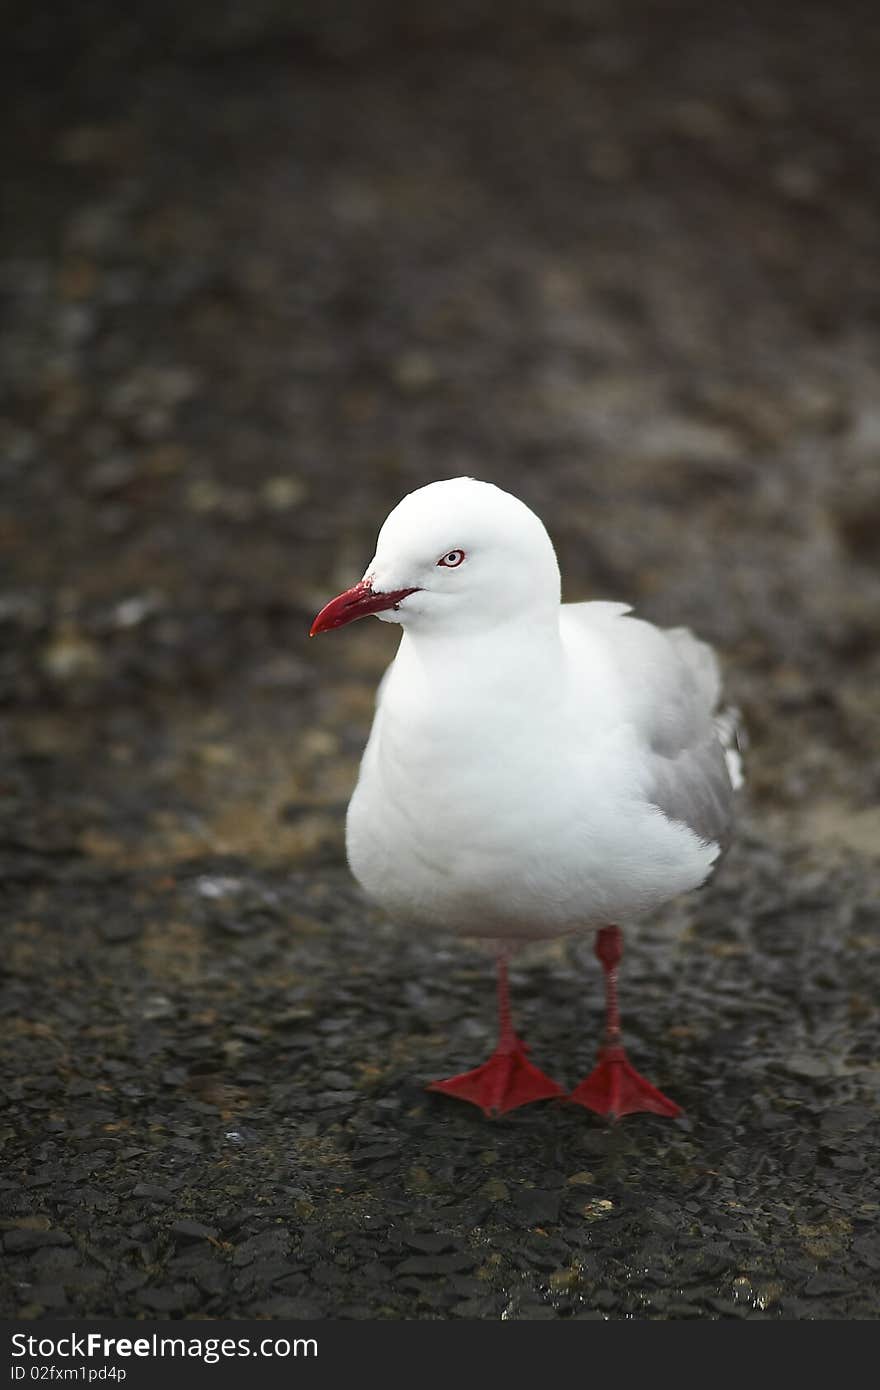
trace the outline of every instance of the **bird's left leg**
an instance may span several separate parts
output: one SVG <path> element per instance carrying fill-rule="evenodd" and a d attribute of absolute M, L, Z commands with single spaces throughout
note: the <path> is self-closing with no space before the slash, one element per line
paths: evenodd
<path fill-rule="evenodd" d="M 622 934 L 618 926 L 608 926 L 597 930 L 595 953 L 604 971 L 606 991 L 606 1027 L 605 1044 L 599 1050 L 596 1068 L 568 1095 L 568 1100 L 615 1119 L 631 1113 L 648 1112 L 670 1117 L 682 1115 L 681 1108 L 640 1075 L 631 1064 L 622 1042 L 617 992 L 617 970 L 622 954 Z"/>
<path fill-rule="evenodd" d="M 500 951 L 497 958 L 499 1034 L 498 1045 L 489 1060 L 475 1069 L 448 1079 L 430 1083 L 428 1088 L 478 1105 L 488 1116 L 499 1115 L 530 1102 L 565 1095 L 561 1087 L 529 1062 L 526 1056 L 527 1047 L 514 1032 L 510 1012 L 507 953 Z"/>

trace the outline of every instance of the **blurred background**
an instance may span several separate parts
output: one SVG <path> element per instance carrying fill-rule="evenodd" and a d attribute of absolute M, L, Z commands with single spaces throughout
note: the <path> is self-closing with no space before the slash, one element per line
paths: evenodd
<path fill-rule="evenodd" d="M 544 518 L 558 549 L 567 599 L 619 598 L 659 623 L 688 624 L 717 645 L 750 734 L 750 804 L 719 895 L 669 918 L 685 939 L 697 913 L 715 922 L 716 936 L 688 968 L 707 1001 L 702 1040 L 709 1070 L 743 1033 L 742 997 L 794 990 L 773 1029 L 793 1057 L 821 1036 L 854 1086 L 874 1086 L 877 938 L 880 753 L 880 182 L 880 23 L 870 2 L 705 5 L 697 0 L 455 0 L 440 7 L 381 0 L 228 0 L 129 7 L 89 1 L 6 6 L 0 274 L 3 314 L 0 450 L 0 677 L 5 925 L 11 980 L 7 1062 L 38 1139 L 14 1168 L 74 1217 L 83 1183 L 154 1253 L 125 1275 L 27 1271 L 10 1306 L 214 1311 L 308 1297 L 320 1312 L 358 1297 L 265 1283 L 231 1295 L 219 1275 L 151 1275 L 173 1222 L 129 1196 L 129 1168 L 159 1140 L 166 1177 L 202 1152 L 211 1218 L 189 1197 L 176 1216 L 231 1220 L 245 1199 L 227 1192 L 229 1145 L 248 1148 L 247 1166 L 332 1225 L 303 1172 L 331 1161 L 344 1190 L 352 1107 L 388 1079 L 388 1120 L 403 1076 L 462 1060 L 490 1033 L 488 978 L 477 958 L 400 946 L 348 883 L 342 817 L 395 633 L 371 622 L 309 644 L 306 633 L 318 606 L 362 574 L 383 517 L 404 493 L 434 479 L 470 473 L 516 492 Z M 555 989 L 580 1037 L 570 966 L 561 955 L 522 1003 L 540 1027 L 540 993 Z M 70 1162 L 71 1095 L 80 1097 L 80 1143 L 110 1175 L 104 1185 Z M 645 1037 L 662 1037 L 664 964 L 646 957 L 632 977 L 658 990 Z M 314 1023 L 337 1048 L 355 1036 L 361 1066 L 314 1057 Z M 430 1306 L 430 1295 L 411 1287 L 391 1309 Z M 819 1107 L 810 1058 L 794 1075 Z M 735 933 L 763 920 L 761 951 Z M 679 1042 L 685 1092 L 700 1085 Z M 792 963 L 792 938 L 815 953 Z"/>

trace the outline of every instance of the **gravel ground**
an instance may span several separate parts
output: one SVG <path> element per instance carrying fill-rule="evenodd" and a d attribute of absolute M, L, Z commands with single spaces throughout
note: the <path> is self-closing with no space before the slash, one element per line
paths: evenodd
<path fill-rule="evenodd" d="M 88 6 L 19 6 L 6 51 L 15 109 L 0 131 L 7 218 L 0 234 L 4 396 L 0 465 L 3 953 L 2 1312 L 14 1316 L 469 1318 L 876 1318 L 880 1312 L 878 999 L 880 379 L 880 33 L 874 4 L 581 3 L 412 5 L 155 3 L 139 22 L 99 0 Z M 689 624 L 718 645 L 750 733 L 749 794 L 735 848 L 708 889 L 672 905 L 630 941 L 622 979 L 624 1018 L 635 1062 L 687 1108 L 679 1123 L 634 1116 L 614 1128 L 564 1106 L 535 1105 L 494 1123 L 422 1086 L 484 1057 L 493 1033 L 492 965 L 476 946 L 407 938 L 364 902 L 345 869 L 341 821 L 393 633 L 371 622 L 309 644 L 305 632 L 318 605 L 361 573 L 386 510 L 412 486 L 463 472 L 500 482 L 539 510 L 557 542 L 568 596 L 628 599 L 654 621 Z M 601 980 L 588 941 L 536 951 L 514 970 L 515 1012 L 541 1066 L 572 1084 L 589 1068 L 601 1027 Z"/>

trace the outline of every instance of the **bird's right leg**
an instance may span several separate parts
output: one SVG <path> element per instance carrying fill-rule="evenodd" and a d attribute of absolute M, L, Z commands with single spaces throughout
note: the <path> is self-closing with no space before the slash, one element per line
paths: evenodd
<path fill-rule="evenodd" d="M 618 926 L 612 925 L 597 930 L 595 953 L 604 971 L 606 995 L 606 1026 L 605 1043 L 599 1050 L 596 1066 L 568 1097 L 569 1101 L 615 1119 L 631 1113 L 648 1112 L 672 1118 L 682 1114 L 681 1108 L 645 1079 L 631 1064 L 622 1042 L 617 986 L 617 972 L 623 951 L 621 930 Z"/>
<path fill-rule="evenodd" d="M 526 1056 L 527 1047 L 513 1031 L 510 1009 L 507 954 L 500 951 L 497 958 L 499 1034 L 498 1045 L 489 1060 L 475 1069 L 448 1079 L 430 1083 L 427 1089 L 450 1095 L 477 1105 L 489 1116 L 498 1115 L 534 1101 L 561 1096 L 565 1093 L 561 1087 L 529 1062 Z"/>

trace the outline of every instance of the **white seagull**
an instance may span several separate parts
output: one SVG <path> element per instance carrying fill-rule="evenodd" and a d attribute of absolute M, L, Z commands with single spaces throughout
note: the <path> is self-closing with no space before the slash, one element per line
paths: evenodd
<path fill-rule="evenodd" d="M 640 1110 L 675 1117 L 681 1109 L 634 1070 L 621 1043 L 616 971 L 623 952 L 620 927 L 707 880 L 727 842 L 739 772 L 734 720 L 720 708 L 721 684 L 715 653 L 684 628 L 664 630 L 629 615 L 628 605 L 609 602 L 560 603 L 560 574 L 553 545 L 542 522 L 523 502 L 488 482 L 461 478 L 429 484 L 404 497 L 386 519 L 364 578 L 320 610 L 311 636 L 370 614 L 403 627 L 399 649 L 379 688 L 374 721 L 347 816 L 347 853 L 351 870 L 369 897 L 410 929 L 492 939 L 498 943 L 499 1042 L 491 1058 L 480 1067 L 429 1087 L 477 1104 L 489 1115 L 565 1092 L 530 1062 L 510 1020 L 507 955 L 516 943 L 597 930 L 595 949 L 606 980 L 606 1034 L 595 1069 L 566 1098 L 614 1118 Z"/>

